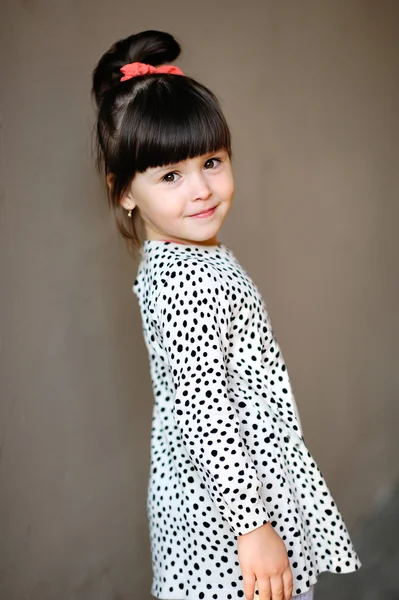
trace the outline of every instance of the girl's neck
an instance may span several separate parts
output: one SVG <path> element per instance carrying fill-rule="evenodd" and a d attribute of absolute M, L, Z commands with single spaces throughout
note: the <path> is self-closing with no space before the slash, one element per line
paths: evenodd
<path fill-rule="evenodd" d="M 213 244 L 208 244 L 196 242 L 191 242 L 193 243 L 179 241 L 172 239 L 160 239 L 154 240 L 156 239 L 152 240 L 147 240 L 145 241 L 164 242 L 168 242 L 172 243 L 185 245 L 190 246 L 190 245 L 199 246 L 203 246 L 204 248 L 209 247 L 213 247 L 222 245 L 216 240 Z"/>
<path fill-rule="evenodd" d="M 157 241 L 169 242 L 183 244 L 185 244 L 185 242 L 182 242 L 170 239 L 162 239 Z"/>

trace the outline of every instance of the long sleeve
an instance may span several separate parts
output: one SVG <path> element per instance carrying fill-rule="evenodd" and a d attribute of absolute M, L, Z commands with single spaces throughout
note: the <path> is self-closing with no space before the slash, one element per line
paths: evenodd
<path fill-rule="evenodd" d="M 240 434 L 240 426 L 236 411 L 228 396 L 228 372 L 226 364 L 229 341 L 230 311 L 227 284 L 218 270 L 203 261 L 190 260 L 177 263 L 158 283 L 163 286 L 156 299 L 156 309 L 163 346 L 173 379 L 175 390 L 173 414 L 190 459 L 221 515 L 229 524 L 232 531 L 237 535 L 247 533 L 269 521 L 269 516 L 261 497 L 262 484 Z"/>

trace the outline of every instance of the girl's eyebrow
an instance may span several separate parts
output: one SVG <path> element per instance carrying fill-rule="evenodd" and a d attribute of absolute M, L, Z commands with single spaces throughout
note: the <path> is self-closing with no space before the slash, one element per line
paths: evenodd
<path fill-rule="evenodd" d="M 162 166 L 154 168 L 153 172 L 156 173 L 160 172 L 164 170 L 169 170 L 174 168 L 182 164 L 182 162 L 186 162 L 184 161 L 179 161 L 181 162 L 172 163 Z"/>
<path fill-rule="evenodd" d="M 158 167 L 154 167 L 153 171 L 154 175 L 164 170 L 169 170 L 177 167 L 182 164 L 186 162 L 191 159 L 186 159 L 175 163 L 171 163 L 163 166 Z M 204 158 L 208 156 L 212 156 L 218 153 L 223 152 L 222 148 L 221 150 L 216 151 L 208 152 L 201 156 L 205 157 Z"/>

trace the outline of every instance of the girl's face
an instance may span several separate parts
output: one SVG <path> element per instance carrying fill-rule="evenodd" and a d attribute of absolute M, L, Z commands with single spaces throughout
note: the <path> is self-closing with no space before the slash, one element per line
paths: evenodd
<path fill-rule="evenodd" d="M 154 240 L 169 239 L 184 243 L 217 244 L 217 235 L 230 209 L 234 193 L 234 183 L 230 159 L 227 151 L 222 150 L 205 154 L 171 165 L 147 169 L 145 172 L 136 174 L 128 191 L 120 202 L 126 210 L 134 209 L 138 210 L 144 222 L 147 239 Z M 208 214 L 194 215 L 212 209 Z"/>

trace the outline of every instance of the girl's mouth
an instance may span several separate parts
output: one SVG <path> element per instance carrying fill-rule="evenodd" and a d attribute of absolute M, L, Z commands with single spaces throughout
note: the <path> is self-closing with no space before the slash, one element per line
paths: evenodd
<path fill-rule="evenodd" d="M 210 216 L 213 215 L 216 210 L 217 206 L 213 208 L 201 213 L 194 215 L 190 216 L 193 218 L 205 218 Z"/>

